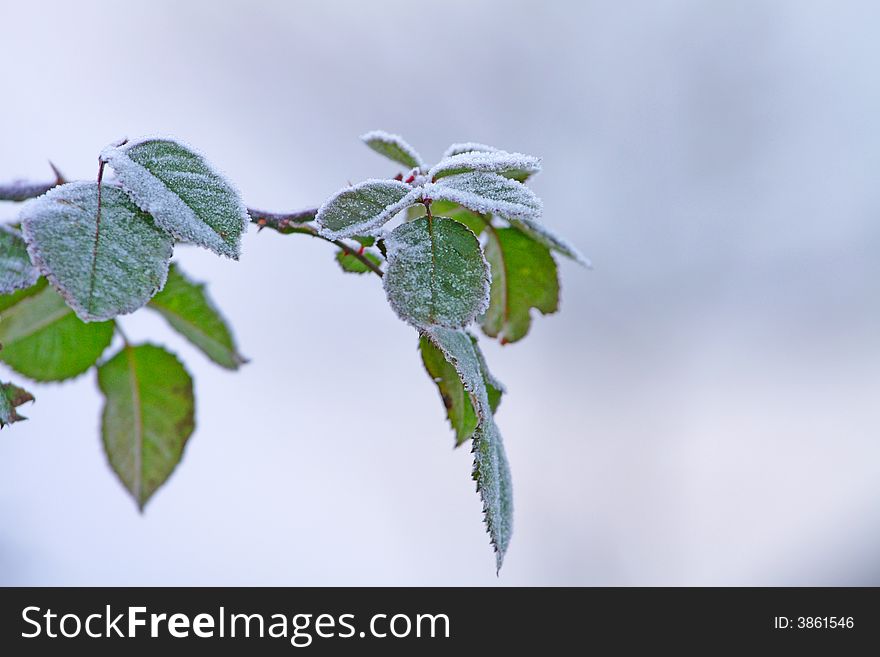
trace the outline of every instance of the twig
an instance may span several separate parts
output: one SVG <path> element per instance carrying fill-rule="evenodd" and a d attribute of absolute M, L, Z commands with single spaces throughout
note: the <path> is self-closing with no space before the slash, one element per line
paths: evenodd
<path fill-rule="evenodd" d="M 382 270 L 356 247 L 351 246 L 339 240 L 330 239 L 320 234 L 311 222 L 317 214 L 317 207 L 290 213 L 276 213 L 248 208 L 248 212 L 252 223 L 256 224 L 260 229 L 269 228 L 283 234 L 299 233 L 318 238 L 333 244 L 361 262 L 369 270 L 380 277 L 384 275 Z M 39 196 L 65 181 L 53 164 L 53 169 L 56 173 L 56 181 L 49 183 L 35 183 L 24 181 L 17 181 L 7 184 L 0 184 L 0 201 L 22 201 Z"/>

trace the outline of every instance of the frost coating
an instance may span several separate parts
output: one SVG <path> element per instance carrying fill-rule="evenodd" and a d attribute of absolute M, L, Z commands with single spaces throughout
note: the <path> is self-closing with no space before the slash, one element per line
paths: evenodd
<path fill-rule="evenodd" d="M 403 320 L 417 327 L 437 325 L 456 328 L 466 326 L 488 307 L 490 277 L 488 267 L 476 236 L 462 224 L 451 219 L 438 217 L 431 220 L 423 217 L 399 226 L 385 239 L 388 267 L 383 282 L 390 305 Z"/>
<path fill-rule="evenodd" d="M 29 287 L 37 282 L 39 273 L 33 265 L 27 252 L 27 245 L 19 232 L 4 225 L 0 225 L 0 294 L 8 294 L 17 290 Z"/>
<path fill-rule="evenodd" d="M 470 395 L 479 418 L 478 424 L 473 436 L 474 467 L 473 475 L 483 502 L 484 515 L 491 542 L 496 551 L 496 567 L 500 569 L 512 534 L 513 524 L 512 481 L 501 435 L 495 423 L 485 382 L 485 366 L 482 355 L 471 336 L 464 331 L 435 327 L 423 330 L 423 335 L 439 349 L 456 370 L 465 389 Z"/>
<path fill-rule="evenodd" d="M 319 209 L 315 219 L 321 234 L 330 239 L 337 239 L 359 235 L 369 235 L 399 212 L 421 199 L 421 189 L 396 180 L 387 180 L 371 179 L 350 187 L 344 188 L 328 199 Z"/>
<path fill-rule="evenodd" d="M 98 216 L 98 184 L 93 182 L 77 182 L 56 187 L 43 196 L 28 202 L 22 207 L 20 218 L 25 239 L 31 259 L 83 321 L 102 321 L 139 309 L 164 285 L 173 248 L 172 238 L 154 224 L 150 216 L 141 211 L 120 188 L 103 184 L 101 210 Z"/>
<path fill-rule="evenodd" d="M 511 224 L 525 233 L 533 239 L 554 251 L 556 251 L 589 269 L 592 269 L 592 264 L 588 258 L 581 253 L 578 249 L 543 225 L 533 219 L 527 218 L 517 218 L 511 220 Z"/>
<path fill-rule="evenodd" d="M 12 383 L 8 383 L 0 382 L 0 428 L 15 422 L 26 420 L 27 418 L 19 414 L 15 408 L 27 402 L 33 402 L 34 398 L 29 392 Z"/>
<path fill-rule="evenodd" d="M 414 148 L 398 135 L 379 130 L 368 132 L 361 136 L 361 140 L 369 147 L 378 153 L 411 169 L 416 168 L 422 168 L 424 164 L 421 157 Z"/>
<path fill-rule="evenodd" d="M 119 146 L 109 146 L 101 152 L 101 159 L 112 166 L 125 190 L 140 208 L 153 216 L 157 225 L 179 240 L 193 243 L 234 259 L 239 258 L 241 237 L 249 222 L 247 211 L 238 193 L 230 183 L 210 166 L 200 154 L 178 142 L 159 138 L 145 138 Z"/>
<path fill-rule="evenodd" d="M 442 156 L 444 159 L 448 157 L 464 153 L 475 152 L 497 152 L 499 149 L 488 145 L 476 142 L 466 142 L 462 143 L 455 143 L 449 146 Z"/>
<path fill-rule="evenodd" d="M 428 198 L 455 202 L 477 213 L 497 214 L 506 218 L 524 218 L 535 219 L 540 217 L 543 207 L 539 198 L 527 187 L 521 183 L 494 173 L 476 172 L 469 172 L 446 177 L 425 187 L 424 195 Z"/>
<path fill-rule="evenodd" d="M 541 171 L 541 159 L 519 153 L 510 153 L 502 151 L 484 152 L 473 151 L 461 153 L 445 157 L 429 171 L 429 175 L 437 178 L 472 171 L 477 171 L 500 174 L 509 177 L 514 174 L 528 176 Z"/>

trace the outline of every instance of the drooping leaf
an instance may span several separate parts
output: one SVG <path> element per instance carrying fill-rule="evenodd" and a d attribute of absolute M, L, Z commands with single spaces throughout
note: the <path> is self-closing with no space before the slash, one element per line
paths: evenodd
<path fill-rule="evenodd" d="M 490 418 L 477 429 L 473 447 L 474 459 L 473 476 L 482 499 L 484 516 L 491 542 L 496 552 L 496 569 L 500 570 L 512 535 L 513 527 L 513 509 L 512 482 L 510 470 L 501 436 L 493 419 Z"/>
<path fill-rule="evenodd" d="M 382 155 L 405 166 L 410 169 L 423 167 L 422 158 L 401 136 L 381 131 L 371 131 L 361 136 L 362 141 L 373 150 Z"/>
<path fill-rule="evenodd" d="M 25 403 L 34 401 L 33 395 L 17 385 L 10 383 L 4 383 L 0 382 L 0 428 L 18 421 L 28 419 L 17 412 L 17 407 Z"/>
<path fill-rule="evenodd" d="M 341 249 L 337 251 L 335 258 L 344 272 L 359 274 L 369 273 L 371 270 L 360 260 L 350 252 Z M 375 253 L 366 250 L 362 255 L 379 267 L 382 261 Z"/>
<path fill-rule="evenodd" d="M 417 201 L 420 197 L 421 190 L 396 180 L 380 180 L 372 179 L 341 190 L 331 197 L 320 207 L 316 219 L 322 235 L 331 239 L 338 239 L 359 234 L 370 234 L 400 211 Z"/>
<path fill-rule="evenodd" d="M 206 292 L 204 284 L 191 281 L 176 264 L 172 264 L 165 287 L 150 300 L 148 307 L 160 313 L 174 329 L 202 351 L 206 356 L 219 365 L 228 369 L 236 369 L 247 360 L 238 353 L 232 334 L 226 322 Z"/>
<path fill-rule="evenodd" d="M 419 342 L 423 363 L 429 375 L 436 384 L 445 407 L 448 419 L 455 434 L 455 445 L 459 446 L 468 439 L 473 437 L 478 424 L 478 417 L 469 394 L 465 389 L 454 366 L 447 360 L 445 356 L 429 339 L 422 335 Z M 500 402 L 504 387 L 492 377 L 485 365 L 481 354 L 477 349 L 476 354 L 480 359 L 480 367 L 491 411 L 494 412 Z M 472 339 L 476 350 L 476 341 Z"/>
<path fill-rule="evenodd" d="M 390 305 L 403 320 L 418 327 L 434 325 L 452 327 L 464 327 L 487 308 L 488 301 L 489 271 L 477 238 L 463 225 L 451 219 L 440 217 L 432 218 L 424 217 L 398 226 L 386 239 L 388 267 L 383 280 Z"/>
<path fill-rule="evenodd" d="M 511 220 L 511 224 L 528 235 L 533 239 L 545 245 L 550 249 L 559 253 L 571 259 L 587 268 L 592 268 L 590 260 L 583 255 L 578 249 L 537 221 L 533 219 L 525 218 L 515 218 Z"/>
<path fill-rule="evenodd" d="M 79 319 L 58 293 L 42 279 L 34 286 L 0 298 L 0 359 L 21 374 L 37 381 L 57 381 L 73 377 L 85 371 L 94 364 L 112 341 L 114 327 L 112 322 L 85 323 Z"/>
<path fill-rule="evenodd" d="M 102 321 L 141 308 L 164 284 L 173 247 L 172 238 L 157 227 L 149 215 L 140 210 L 122 190 L 114 186 L 102 184 L 100 214 L 98 210 L 98 184 L 90 182 L 77 182 L 56 187 L 41 197 L 27 202 L 21 209 L 22 229 L 32 260 L 83 321 Z"/>
<path fill-rule="evenodd" d="M 239 258 L 241 238 L 250 220 L 245 206 L 236 190 L 229 181 L 208 164 L 202 156 L 189 147 L 175 141 L 157 138 L 145 138 L 140 140 L 109 146 L 102 151 L 101 158 L 112 166 L 126 191 L 141 209 L 153 216 L 157 225 L 179 240 L 192 243 L 234 259 Z"/>
<path fill-rule="evenodd" d="M 527 187 L 521 183 L 494 173 L 476 172 L 469 172 L 446 177 L 424 187 L 424 194 L 426 198 L 452 201 L 464 206 L 477 213 L 497 214 L 507 218 L 538 218 L 542 211 L 542 204 L 539 198 Z"/>
<path fill-rule="evenodd" d="M 27 246 L 19 231 L 0 224 L 0 294 L 6 294 L 35 285 L 40 273 L 33 265 L 27 252 Z"/>
<path fill-rule="evenodd" d="M 455 434 L 455 442 L 456 446 L 460 445 L 468 439 L 472 438 L 478 424 L 478 418 L 470 397 L 461 382 L 455 369 L 442 353 L 428 338 L 421 336 L 419 346 L 425 368 L 429 375 L 436 384 L 445 407 L 448 419 Z"/>
<path fill-rule="evenodd" d="M 491 542 L 496 552 L 496 566 L 500 569 L 512 534 L 513 512 L 511 477 L 501 436 L 495 423 L 488 390 L 485 383 L 487 376 L 484 360 L 473 337 L 464 331 L 435 327 L 421 331 L 422 335 L 429 340 L 444 356 L 457 373 L 463 387 L 469 394 L 473 408 L 477 414 L 477 426 L 473 435 L 474 468 L 473 475 L 483 502 L 484 516 Z"/>
<path fill-rule="evenodd" d="M 491 269 L 492 277 L 489 307 L 482 319 L 482 328 L 488 336 L 498 338 L 504 344 L 518 341 L 526 335 L 531 323 L 531 309 L 535 308 L 545 315 L 558 311 L 559 289 L 556 264 L 548 248 L 515 228 L 498 228 L 490 231 L 485 253 Z"/>
<path fill-rule="evenodd" d="M 533 175 L 541 170 L 541 162 L 539 158 L 519 153 L 511 153 L 503 151 L 493 151 L 487 152 L 474 151 L 460 153 L 443 158 L 438 164 L 431 168 L 428 175 L 437 178 L 469 172 L 482 172 L 493 173 L 508 177 L 516 175 Z"/>
<path fill-rule="evenodd" d="M 105 398 L 102 420 L 102 437 L 109 464 L 141 509 L 161 485 L 168 479 L 180 460 L 186 443 L 194 429 L 194 403 L 192 379 L 176 357 L 158 346 L 146 344 L 137 346 L 126 346 L 111 359 L 98 368 L 98 384 Z"/>

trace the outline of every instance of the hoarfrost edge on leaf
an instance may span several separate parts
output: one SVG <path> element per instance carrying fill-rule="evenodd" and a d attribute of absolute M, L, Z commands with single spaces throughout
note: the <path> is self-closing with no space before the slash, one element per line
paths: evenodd
<path fill-rule="evenodd" d="M 376 152 L 411 169 L 420 168 L 424 166 L 423 160 L 416 150 L 398 135 L 379 130 L 374 130 L 361 135 L 361 140 L 369 147 Z"/>
<path fill-rule="evenodd" d="M 388 265 L 383 282 L 390 305 L 400 318 L 417 327 L 436 325 L 455 328 L 468 325 L 488 307 L 490 275 L 488 265 L 475 235 L 461 223 L 445 217 L 421 218 L 399 225 L 385 239 Z"/>
<path fill-rule="evenodd" d="M 356 235 L 364 235 L 369 236 L 398 213 L 421 198 L 421 188 L 415 188 L 405 183 L 395 180 L 370 179 L 356 185 L 344 188 L 325 201 L 319 209 L 315 219 L 321 235 L 330 239 L 339 239 Z"/>
<path fill-rule="evenodd" d="M 503 176 L 507 174 L 530 175 L 537 173 L 541 170 L 541 162 L 539 158 L 519 153 L 510 153 L 503 151 L 496 151 L 484 152 L 475 151 L 456 154 L 446 157 L 430 169 L 428 175 L 437 178 L 468 172 L 477 172 L 495 173 Z"/>
<path fill-rule="evenodd" d="M 173 248 L 172 238 L 156 226 L 151 217 L 140 210 L 120 188 L 107 184 L 102 184 L 100 214 L 98 206 L 98 185 L 94 182 L 74 182 L 55 187 L 44 195 L 25 203 L 20 214 L 23 232 L 31 259 L 83 321 L 103 321 L 139 309 L 164 285 Z"/>
<path fill-rule="evenodd" d="M 27 246 L 20 232 L 6 225 L 0 225 L 0 294 L 6 294 L 35 285 L 40 273 L 33 265 L 27 250 Z"/>
<path fill-rule="evenodd" d="M 238 192 L 227 179 L 210 166 L 202 155 L 179 141 L 157 137 L 146 137 L 118 145 L 110 145 L 101 152 L 100 158 L 112 166 L 124 188 L 141 209 L 152 215 L 158 225 L 177 239 L 207 248 L 221 255 L 236 259 L 240 256 L 241 237 L 249 224 L 250 218 Z"/>
<path fill-rule="evenodd" d="M 479 213 L 496 214 L 506 218 L 524 218 L 535 219 L 541 216 L 543 205 L 539 198 L 527 187 L 519 182 L 494 173 L 478 172 L 468 172 L 441 178 L 436 182 L 425 186 L 424 196 L 428 198 L 452 201 Z"/>

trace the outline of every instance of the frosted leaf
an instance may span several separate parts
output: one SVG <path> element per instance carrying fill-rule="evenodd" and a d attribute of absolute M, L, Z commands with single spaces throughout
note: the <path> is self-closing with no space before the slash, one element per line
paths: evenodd
<path fill-rule="evenodd" d="M 22 208 L 20 216 L 24 236 L 32 260 L 83 321 L 102 321 L 140 308 L 164 285 L 173 246 L 171 237 L 157 227 L 150 216 L 141 211 L 121 189 L 106 184 L 102 186 L 102 204 L 98 214 L 98 184 L 93 182 L 77 182 L 56 187 L 43 196 L 27 202 Z"/>
<path fill-rule="evenodd" d="M 427 336 L 421 335 L 419 345 L 424 367 L 437 386 L 446 410 L 447 417 L 454 432 L 456 447 L 474 437 L 479 418 L 470 394 L 465 388 L 455 368 L 442 351 Z M 503 385 L 494 378 L 488 369 L 474 337 L 470 336 L 479 365 L 486 390 L 490 409 L 493 413 L 500 403 L 504 389 Z"/>
<path fill-rule="evenodd" d="M 432 184 L 426 185 L 424 189 L 424 197 L 434 199 L 452 201 L 479 213 L 497 214 L 507 218 L 539 218 L 543 207 L 539 198 L 527 187 L 521 183 L 493 173 L 477 172 L 470 172 L 445 177 Z"/>
<path fill-rule="evenodd" d="M 176 264 L 172 264 L 164 288 L 150 300 L 147 306 L 162 315 L 175 330 L 203 352 L 209 358 L 222 367 L 234 370 L 248 361 L 238 351 L 231 332 L 225 320 L 208 295 L 204 284 L 194 282 L 185 275 Z"/>
<path fill-rule="evenodd" d="M 361 140 L 373 150 L 382 155 L 405 166 L 409 169 L 421 168 L 425 165 L 419 154 L 403 138 L 398 135 L 378 130 L 368 132 L 361 136 Z"/>
<path fill-rule="evenodd" d="M 390 305 L 403 320 L 417 327 L 436 325 L 451 327 L 462 327 L 472 322 L 488 306 L 489 270 L 476 236 L 463 225 L 451 219 L 438 217 L 431 220 L 423 217 L 399 226 L 385 239 L 388 265 L 383 281 Z"/>
<path fill-rule="evenodd" d="M 102 415 L 102 438 L 110 465 L 141 510 L 158 488 L 166 481 L 180 461 L 186 443 L 194 429 L 194 401 L 192 379 L 176 357 L 160 347 L 148 344 L 135 346 L 126 345 L 118 354 L 98 368 L 98 385 L 106 400 Z"/>
<path fill-rule="evenodd" d="M 518 153 L 510 153 L 502 151 L 482 152 L 475 151 L 456 154 L 444 158 L 429 171 L 430 176 L 437 178 L 473 171 L 495 173 L 506 177 L 523 176 L 528 176 L 541 171 L 541 162 L 539 158 Z"/>
<path fill-rule="evenodd" d="M 496 569 L 500 570 L 512 535 L 513 527 L 513 512 L 512 479 L 501 435 L 491 418 L 478 428 L 475 435 L 473 452 L 474 456 L 473 477 L 476 482 L 483 504 L 484 517 L 491 542 L 496 552 Z"/>
<path fill-rule="evenodd" d="M 444 159 L 458 154 L 474 152 L 496 152 L 500 149 L 484 144 L 475 142 L 465 142 L 463 143 L 455 143 L 449 146 L 442 156 Z"/>
<path fill-rule="evenodd" d="M 422 335 L 440 350 L 457 372 L 463 387 L 469 394 L 478 416 L 478 423 L 473 435 L 474 468 L 473 475 L 483 502 L 484 516 L 491 542 L 496 551 L 496 566 L 500 569 L 512 532 L 512 520 L 513 510 L 511 477 L 501 435 L 494 421 L 492 406 L 486 384 L 487 379 L 497 384 L 485 369 L 485 362 L 475 341 L 466 331 L 434 327 L 422 331 Z"/>
<path fill-rule="evenodd" d="M 118 146 L 109 146 L 102 151 L 101 158 L 112 166 L 125 190 L 140 208 L 153 216 L 157 225 L 179 240 L 195 244 L 234 259 L 239 258 L 241 237 L 249 222 L 248 213 L 238 193 L 230 183 L 210 166 L 202 156 L 183 144 L 171 140 L 155 138 L 145 138 Z"/>
<path fill-rule="evenodd" d="M 587 268 L 593 268 L 590 260 L 586 257 L 575 247 L 542 224 L 532 218 L 511 218 L 511 225 L 519 229 L 537 241 L 543 244 L 552 250 L 560 253 Z"/>
<path fill-rule="evenodd" d="M 330 198 L 319 208 L 316 219 L 321 234 L 330 239 L 338 239 L 359 234 L 370 234 L 392 218 L 400 211 L 418 201 L 421 195 L 421 190 L 399 181 L 371 179 L 356 185 L 342 189 Z"/>
<path fill-rule="evenodd" d="M 27 245 L 19 232 L 7 226 L 0 226 L 0 294 L 7 294 L 16 290 L 32 286 L 38 279 L 39 273 L 33 265 L 27 252 Z"/>
<path fill-rule="evenodd" d="M 18 421 L 28 419 L 17 412 L 17 407 L 27 402 L 33 402 L 34 398 L 29 392 L 14 384 L 0 382 L 0 428 Z"/>

